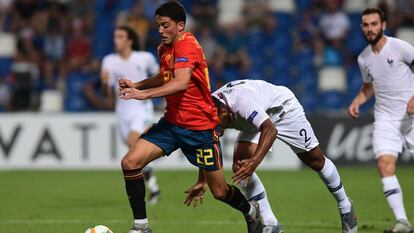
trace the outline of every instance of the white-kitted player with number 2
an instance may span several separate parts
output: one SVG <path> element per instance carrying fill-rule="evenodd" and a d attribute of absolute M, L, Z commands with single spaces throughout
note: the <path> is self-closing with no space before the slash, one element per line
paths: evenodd
<path fill-rule="evenodd" d="M 224 85 L 212 94 L 218 109 L 221 128 L 232 128 L 240 131 L 234 151 L 233 164 L 234 174 L 232 178 L 233 182 L 238 183 L 247 180 L 241 187 L 247 198 L 258 201 L 264 223 L 270 230 L 262 232 L 280 232 L 280 226 L 270 207 L 264 187 L 259 178 L 254 172 L 256 168 L 262 161 L 277 137 L 291 147 L 291 148 L 304 163 L 318 173 L 320 177 L 337 201 L 342 223 L 342 231 L 348 233 L 357 231 L 357 223 L 351 203 L 346 193 L 337 170 L 333 162 L 324 156 L 312 128 L 305 115 L 303 108 L 294 95 L 289 89 L 283 86 L 277 86 L 261 80 L 237 80 Z"/>

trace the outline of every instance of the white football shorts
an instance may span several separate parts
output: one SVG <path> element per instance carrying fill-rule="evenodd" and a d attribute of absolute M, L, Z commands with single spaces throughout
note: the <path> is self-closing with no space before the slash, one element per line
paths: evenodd
<path fill-rule="evenodd" d="M 142 111 L 134 114 L 130 114 L 127 116 L 121 116 L 123 117 L 118 116 L 118 127 L 121 138 L 126 144 L 127 140 L 127 139 L 130 132 L 136 132 L 140 134 L 142 134 L 150 125 L 153 121 L 153 113 L 151 112 L 142 112 Z"/>
<path fill-rule="evenodd" d="M 305 115 L 303 108 L 296 98 L 294 98 L 284 103 L 281 112 L 286 111 L 281 118 L 273 119 L 271 120 L 275 125 L 278 132 L 277 138 L 289 145 L 292 150 L 296 153 L 300 153 L 307 152 L 319 145 L 319 143 L 310 124 Z M 237 141 L 241 141 L 250 142 L 258 144 L 260 136 L 260 132 L 254 131 L 241 131 L 238 136 Z M 279 116 L 281 114 L 274 114 Z"/>
<path fill-rule="evenodd" d="M 403 150 L 403 149 L 407 150 L 410 154 L 414 154 L 414 118 L 410 117 L 399 121 L 394 120 L 390 121 L 382 120 L 374 122 L 373 139 L 373 150 L 377 159 L 379 157 L 382 155 L 392 155 L 397 157 Z"/>

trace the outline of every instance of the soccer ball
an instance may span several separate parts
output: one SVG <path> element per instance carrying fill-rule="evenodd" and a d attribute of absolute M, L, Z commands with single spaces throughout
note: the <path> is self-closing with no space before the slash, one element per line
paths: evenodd
<path fill-rule="evenodd" d="M 87 233 L 113 233 L 109 228 L 103 225 L 98 225 L 96 226 L 90 227 L 84 232 Z"/>

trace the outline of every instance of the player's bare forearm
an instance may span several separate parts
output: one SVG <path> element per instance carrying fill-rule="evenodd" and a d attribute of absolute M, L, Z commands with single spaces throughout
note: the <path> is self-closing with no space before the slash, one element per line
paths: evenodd
<path fill-rule="evenodd" d="M 151 88 L 143 91 L 145 96 L 149 98 L 162 97 L 167 96 L 178 93 L 187 89 L 191 78 L 192 70 L 191 68 L 180 68 L 182 69 L 177 69 L 175 72 L 175 78 L 165 83 L 161 86 L 155 88 Z"/>
<path fill-rule="evenodd" d="M 373 85 L 369 83 L 364 83 L 357 95 L 354 99 L 353 102 L 358 103 L 356 104 L 361 105 L 368 101 L 368 100 L 374 96 L 374 92 Z"/>
<path fill-rule="evenodd" d="M 204 170 L 200 168 L 199 169 L 199 173 L 198 180 L 199 184 L 201 182 L 206 183 L 206 178 L 204 172 Z"/>
<path fill-rule="evenodd" d="M 244 180 L 248 179 L 255 171 L 257 167 L 262 161 L 270 149 L 273 143 L 276 139 L 277 131 L 273 123 L 268 119 L 264 122 L 263 122 L 260 128 L 261 135 L 260 136 L 258 145 L 254 154 L 252 158 L 245 159 L 237 162 L 237 164 L 240 168 L 231 178 L 234 183 L 238 184 Z"/>
<path fill-rule="evenodd" d="M 112 93 L 111 88 L 107 83 L 104 83 L 102 86 L 102 92 L 105 97 L 107 97 L 111 96 Z"/>
<path fill-rule="evenodd" d="M 272 123 L 270 119 L 267 119 L 267 120 L 263 122 L 260 128 L 260 132 L 261 132 L 257 148 L 253 156 L 258 162 L 261 162 L 264 158 L 272 146 L 277 136 L 277 130 L 273 123 Z"/>
<path fill-rule="evenodd" d="M 158 73 L 158 74 L 152 77 L 141 81 L 134 84 L 136 89 L 143 90 L 159 87 L 163 85 L 164 83 L 164 77 L 160 74 L 162 73 Z"/>

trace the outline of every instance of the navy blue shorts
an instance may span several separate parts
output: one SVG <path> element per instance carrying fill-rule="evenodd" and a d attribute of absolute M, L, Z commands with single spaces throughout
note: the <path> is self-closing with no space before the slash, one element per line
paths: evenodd
<path fill-rule="evenodd" d="M 145 133 L 140 137 L 156 145 L 161 148 L 166 156 L 170 155 L 174 151 L 180 148 L 191 164 L 209 171 L 219 170 L 223 166 L 221 146 L 219 139 L 220 131 L 219 127 L 211 130 L 189 130 L 179 126 L 173 125 L 163 118 L 162 118 Z"/>

